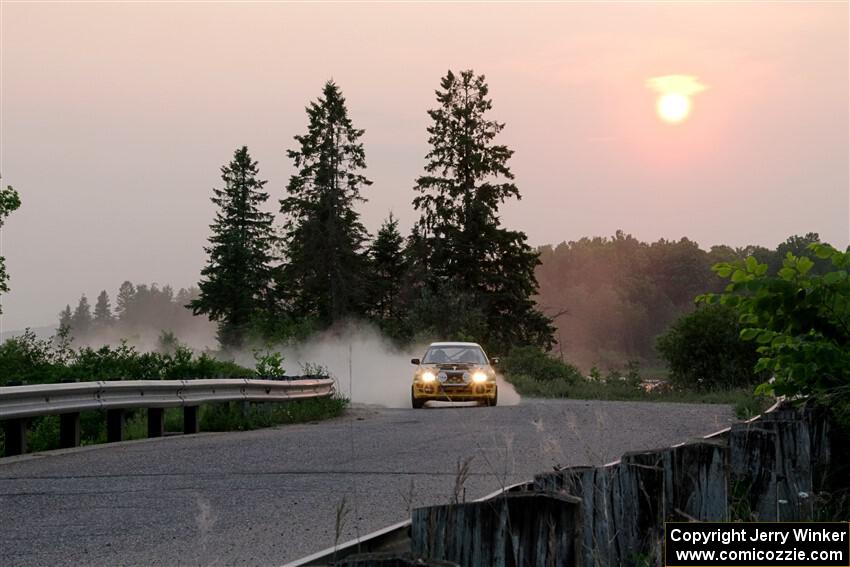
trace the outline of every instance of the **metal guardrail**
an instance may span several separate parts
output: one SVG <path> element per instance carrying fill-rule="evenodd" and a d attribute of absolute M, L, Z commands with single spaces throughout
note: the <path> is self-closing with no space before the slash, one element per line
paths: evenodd
<path fill-rule="evenodd" d="M 60 414 L 60 448 L 77 447 L 80 443 L 80 412 L 96 410 L 106 411 L 107 441 L 119 441 L 123 439 L 124 409 L 148 408 L 148 437 L 164 436 L 164 408 L 182 407 L 184 414 L 184 433 L 197 433 L 199 429 L 199 405 L 207 403 L 240 401 L 245 402 L 283 402 L 302 399 L 331 397 L 335 392 L 334 381 L 331 377 L 281 380 L 259 379 L 136 380 L 86 382 L 0 387 L 0 421 L 3 425 L 6 457 L 26 452 L 28 418 Z"/>
<path fill-rule="evenodd" d="M 199 379 L 195 380 L 135 380 L 68 383 L 4 387 L 0 388 L 0 420 L 5 420 L 95 410 L 143 408 L 161 408 L 199 405 L 204 403 L 236 401 L 259 402 L 277 402 L 308 398 L 331 397 L 334 392 L 334 380 L 328 379 L 278 380 L 244 379 Z"/>

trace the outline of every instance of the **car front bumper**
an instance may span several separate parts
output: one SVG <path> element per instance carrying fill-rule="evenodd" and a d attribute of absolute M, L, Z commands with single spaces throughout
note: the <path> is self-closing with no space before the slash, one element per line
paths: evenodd
<path fill-rule="evenodd" d="M 443 401 L 461 401 L 472 400 L 491 399 L 496 396 L 496 382 L 487 382 L 478 384 L 458 385 L 445 385 L 438 382 L 426 383 L 416 382 L 413 386 L 413 397 L 418 400 Z"/>

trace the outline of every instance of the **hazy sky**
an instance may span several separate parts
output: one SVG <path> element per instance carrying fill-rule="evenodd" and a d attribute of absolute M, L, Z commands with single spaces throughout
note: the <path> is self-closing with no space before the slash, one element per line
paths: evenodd
<path fill-rule="evenodd" d="M 4 298 L 3 330 L 55 323 L 58 311 L 85 291 L 92 301 L 104 287 L 113 296 L 121 280 L 190 286 L 197 281 L 213 209 L 208 197 L 236 147 L 247 144 L 276 204 L 292 170 L 284 152 L 306 128 L 305 106 L 331 77 L 343 88 L 355 126 L 363 128 L 371 186 L 361 209 L 366 226 L 373 231 L 391 209 L 407 231 L 414 221 L 412 184 L 425 163 L 427 110 L 434 105 L 434 90 L 447 69 L 472 68 L 488 77 L 494 102 L 493 117 L 508 123 L 500 139 L 516 151 L 511 163 L 524 199 L 503 209 L 504 224 L 526 231 L 532 244 L 554 243 L 623 230 L 645 240 L 691 238 L 705 247 L 718 243 L 775 245 L 791 234 L 815 231 L 838 246 L 848 246 L 850 217 L 848 163 L 848 3 L 716 4 L 466 4 L 24 3 L 2 2 L 0 174 L 21 193 L 23 204 L 3 228 L 2 243 L 13 291 Z M 708 88 L 694 97 L 691 117 L 675 126 L 661 121 L 654 110 L 658 93 L 646 86 L 650 78 L 674 74 L 691 75 Z"/>

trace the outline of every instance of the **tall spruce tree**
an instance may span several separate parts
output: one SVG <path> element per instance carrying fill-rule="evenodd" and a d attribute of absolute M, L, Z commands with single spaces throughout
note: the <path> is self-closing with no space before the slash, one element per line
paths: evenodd
<path fill-rule="evenodd" d="M 427 283 L 426 292 L 436 304 L 452 305 L 453 309 L 471 312 L 456 314 L 460 318 L 477 310 L 470 332 L 493 349 L 504 351 L 515 345 L 530 344 L 548 348 L 553 342 L 551 321 L 537 310 L 532 298 L 538 289 L 534 271 L 539 262 L 537 253 L 528 246 L 525 233 L 502 228 L 498 213 L 500 205 L 509 199 L 521 197 L 507 162 L 514 152 L 506 146 L 494 142 L 505 124 L 486 118 L 492 106 L 485 77 L 466 70 L 457 75 L 451 71 L 441 80 L 441 89 L 436 92 L 438 107 L 428 111 L 433 123 L 428 127 L 430 150 L 426 157 L 425 174 L 416 180 L 414 206 L 421 214 L 411 241 L 419 243 Z M 439 316 L 439 309 L 425 309 L 435 317 Z"/>
<path fill-rule="evenodd" d="M 404 246 L 404 239 L 398 229 L 398 221 L 391 212 L 387 220 L 383 223 L 369 249 L 372 279 L 371 307 L 373 315 L 385 331 L 394 336 L 398 336 L 401 331 L 402 319 L 399 302 L 404 278 L 407 271 L 407 265 Z"/>
<path fill-rule="evenodd" d="M 83 339 L 91 332 L 92 320 L 90 305 L 85 294 L 83 294 L 80 299 L 76 308 L 71 318 L 71 327 L 74 331 L 75 337 Z"/>
<path fill-rule="evenodd" d="M 286 308 L 292 316 L 312 319 L 322 327 L 350 316 L 364 316 L 366 311 L 366 258 L 362 248 L 368 235 L 353 206 L 359 201 L 365 201 L 359 191 L 372 183 L 361 172 L 366 166 L 364 149 L 360 139 L 364 131 L 354 127 L 349 117 L 344 98 L 339 88 L 332 80 L 325 84 L 322 96 L 306 108 L 309 121 L 307 134 L 294 136 L 299 146 L 287 152 L 298 171 L 291 177 L 286 189 L 288 196 L 280 201 L 281 211 L 285 216 L 283 247 L 285 259 L 278 278 L 278 290 Z"/>
<path fill-rule="evenodd" d="M 135 297 L 136 293 L 136 287 L 129 281 L 125 281 L 120 285 L 116 299 L 116 316 L 120 319 L 125 319 L 127 315 L 127 312 Z"/>
<path fill-rule="evenodd" d="M 114 319 L 111 310 L 109 297 L 106 291 L 102 290 L 98 296 L 94 310 L 93 324 L 96 329 L 101 330 L 105 329 L 111 325 Z"/>
<path fill-rule="evenodd" d="M 66 307 L 60 312 L 59 317 L 59 326 L 57 330 L 60 333 L 70 331 L 72 323 L 72 311 L 69 304 L 66 304 Z"/>
<path fill-rule="evenodd" d="M 257 179 L 257 163 L 251 159 L 246 146 L 237 149 L 230 164 L 221 168 L 224 188 L 214 190 L 212 202 L 218 206 L 208 246 L 205 250 L 209 256 L 207 264 L 201 271 L 200 296 L 189 304 L 194 314 L 206 314 L 212 319 L 219 322 L 218 340 L 224 348 L 238 348 L 243 344 L 252 322 L 264 307 L 270 290 L 271 274 L 271 249 L 274 239 L 271 213 L 263 212 L 259 208 L 270 196 L 262 189 L 266 182 Z"/>

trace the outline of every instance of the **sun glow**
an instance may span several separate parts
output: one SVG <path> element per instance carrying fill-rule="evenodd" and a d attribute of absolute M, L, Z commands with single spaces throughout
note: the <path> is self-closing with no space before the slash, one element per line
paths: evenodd
<path fill-rule="evenodd" d="M 667 122 L 674 123 L 679 123 L 687 118 L 691 109 L 691 102 L 689 97 L 679 93 L 671 93 L 660 96 L 657 102 L 657 112 L 661 119 Z"/>
<path fill-rule="evenodd" d="M 668 75 L 649 79 L 646 83 L 648 87 L 659 93 L 656 105 L 656 110 L 659 117 L 664 121 L 671 124 L 677 124 L 683 122 L 690 115 L 692 107 L 691 97 L 707 89 L 707 87 L 699 82 L 696 77 L 688 75 Z"/>

